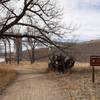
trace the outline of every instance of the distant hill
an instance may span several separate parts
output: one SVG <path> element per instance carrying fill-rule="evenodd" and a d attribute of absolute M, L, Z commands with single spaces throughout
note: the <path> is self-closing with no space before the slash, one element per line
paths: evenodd
<path fill-rule="evenodd" d="M 89 62 L 89 59 L 91 55 L 100 55 L 100 40 L 91 40 L 93 41 L 89 41 L 78 43 L 58 43 L 59 45 L 63 45 L 63 47 L 64 51 L 68 52 L 66 53 L 67 56 L 67 53 L 71 56 L 72 56 L 77 60 L 75 61 L 84 62 Z M 49 53 L 49 49 L 47 48 L 38 48 L 40 49 L 36 49 L 35 52 L 35 58 L 37 59 L 41 59 L 44 58 L 42 59 L 46 58 L 47 59 Z M 23 52 L 24 57 L 26 57 L 27 59 L 28 56 L 26 52 L 27 51 Z M 58 51 L 60 50 L 55 50 L 56 54 L 57 52 Z"/>
<path fill-rule="evenodd" d="M 77 61 L 84 62 L 89 62 L 89 59 L 91 55 L 99 55 L 100 57 L 100 40 L 93 40 L 89 41 L 80 43 L 78 43 L 72 47 L 75 48 L 71 51 L 73 51 L 73 55 L 76 59 Z"/>
<path fill-rule="evenodd" d="M 68 52 L 68 54 L 74 57 L 77 61 L 82 62 L 89 62 L 90 56 L 93 55 L 99 55 L 100 57 L 100 40 L 90 40 L 92 41 L 88 41 L 79 43 L 63 43 L 64 47 L 64 50 Z M 42 50 L 42 51 L 46 56 L 46 51 L 48 55 L 48 49 L 45 50 Z"/>

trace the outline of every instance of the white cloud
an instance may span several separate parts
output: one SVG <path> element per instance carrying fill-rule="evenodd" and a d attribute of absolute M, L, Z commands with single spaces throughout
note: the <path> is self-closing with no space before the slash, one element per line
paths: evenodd
<path fill-rule="evenodd" d="M 80 38 L 83 40 L 93 39 L 100 38 L 100 1 L 98 0 L 63 0 L 63 3 L 62 1 L 64 8 L 64 19 L 63 19 L 66 23 L 67 25 L 71 23 L 79 25 L 80 27 L 77 32 L 74 33 L 80 35 Z M 80 7 L 80 5 L 82 6 L 84 7 Z"/>

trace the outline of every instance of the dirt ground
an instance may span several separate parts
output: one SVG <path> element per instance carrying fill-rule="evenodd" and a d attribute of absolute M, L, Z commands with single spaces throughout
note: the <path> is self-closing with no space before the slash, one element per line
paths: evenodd
<path fill-rule="evenodd" d="M 16 64 L 12 64 L 11 67 L 8 63 L 9 68 L 14 69 L 19 73 L 18 77 L 14 83 L 12 84 L 4 91 L 3 95 L 0 95 L 0 100 L 100 100 L 100 68 L 98 67 L 95 68 L 96 76 L 95 83 L 93 84 L 91 79 L 92 77 L 92 70 L 88 63 L 76 63 L 74 68 L 72 69 L 71 74 L 65 73 L 67 74 L 59 74 L 58 72 L 54 73 L 55 72 L 46 73 L 47 63 L 48 62 L 37 62 L 33 64 L 32 65 L 26 62 L 22 63 L 18 65 Z M 1 64 L 0 67 L 6 68 L 6 66 L 5 64 Z"/>
<path fill-rule="evenodd" d="M 56 82 L 49 80 L 46 78 L 45 79 L 45 75 L 38 75 L 29 74 L 25 75 L 22 75 L 16 80 L 14 84 L 13 84 L 3 93 L 4 94 L 0 96 L 0 100 L 67 100 L 64 97 L 64 96 L 59 88 L 56 83 Z"/>

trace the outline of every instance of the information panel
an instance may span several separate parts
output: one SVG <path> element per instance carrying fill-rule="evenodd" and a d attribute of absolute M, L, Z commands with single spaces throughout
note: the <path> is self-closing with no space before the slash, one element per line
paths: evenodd
<path fill-rule="evenodd" d="M 100 66 L 100 56 L 90 56 L 90 66 Z"/>

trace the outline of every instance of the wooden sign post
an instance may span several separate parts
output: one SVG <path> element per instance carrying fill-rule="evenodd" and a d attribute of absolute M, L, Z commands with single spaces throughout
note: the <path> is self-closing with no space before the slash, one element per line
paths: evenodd
<path fill-rule="evenodd" d="M 94 84 L 95 80 L 95 66 L 100 66 L 100 56 L 90 56 L 90 66 L 92 66 L 92 81 Z"/>
<path fill-rule="evenodd" d="M 96 67 L 92 66 L 92 81 L 94 84 L 95 80 L 95 68 Z"/>

